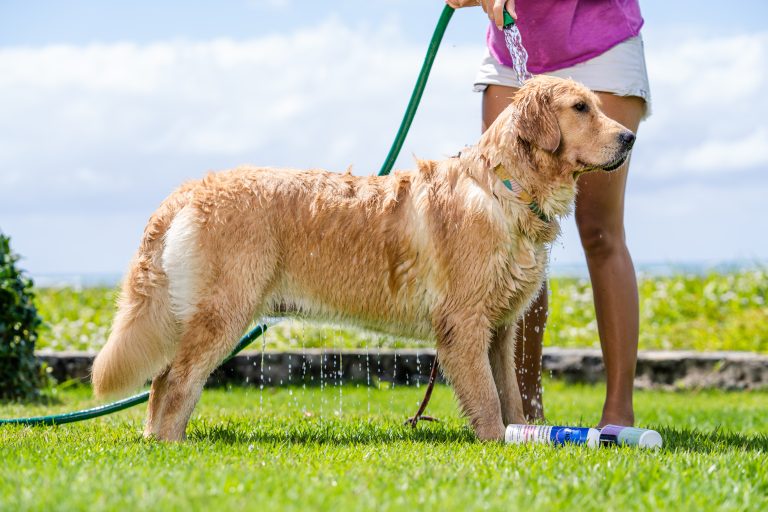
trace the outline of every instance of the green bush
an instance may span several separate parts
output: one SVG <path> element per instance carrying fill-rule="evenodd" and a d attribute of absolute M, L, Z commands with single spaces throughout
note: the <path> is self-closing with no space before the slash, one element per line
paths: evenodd
<path fill-rule="evenodd" d="M 32 281 L 16 268 L 18 256 L 11 252 L 10 239 L 0 232 L 0 399 L 30 399 L 39 396 L 39 388 L 43 382 L 40 364 L 34 354 L 35 343 L 37 338 L 37 328 L 42 323 L 33 302 Z"/>

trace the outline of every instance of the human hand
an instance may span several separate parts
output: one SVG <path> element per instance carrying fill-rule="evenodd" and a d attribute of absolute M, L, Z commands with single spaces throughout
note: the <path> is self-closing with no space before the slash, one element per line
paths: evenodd
<path fill-rule="evenodd" d="M 506 3 L 506 9 L 514 19 L 518 19 L 515 10 L 515 0 L 446 0 L 446 3 L 454 9 L 466 7 L 481 6 L 488 15 L 489 19 L 496 24 L 499 29 L 503 28 L 503 12 Z"/>

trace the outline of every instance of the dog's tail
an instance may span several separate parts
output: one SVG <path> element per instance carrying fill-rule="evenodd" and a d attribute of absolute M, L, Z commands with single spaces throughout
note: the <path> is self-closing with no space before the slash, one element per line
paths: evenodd
<path fill-rule="evenodd" d="M 124 395 L 138 388 L 168 365 L 175 354 L 179 328 L 171 307 L 167 277 L 162 268 L 162 255 L 164 248 L 164 238 L 170 224 L 180 207 L 179 203 L 170 201 L 164 204 L 150 220 L 145 230 L 140 249 L 132 262 L 123 284 L 117 311 L 108 341 L 95 359 L 92 370 L 92 381 L 94 392 L 98 397 L 110 397 Z"/>

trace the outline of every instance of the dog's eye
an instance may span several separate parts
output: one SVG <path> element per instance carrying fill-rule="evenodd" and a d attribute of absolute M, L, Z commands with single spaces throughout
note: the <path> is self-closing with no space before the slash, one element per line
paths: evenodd
<path fill-rule="evenodd" d="M 588 107 L 586 103 L 584 102 L 577 102 L 573 107 L 576 111 L 581 112 L 586 112 L 588 111 Z"/>

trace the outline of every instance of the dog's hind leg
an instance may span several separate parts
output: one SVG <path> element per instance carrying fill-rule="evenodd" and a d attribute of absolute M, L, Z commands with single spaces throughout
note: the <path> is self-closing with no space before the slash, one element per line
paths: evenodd
<path fill-rule="evenodd" d="M 185 326 L 176 356 L 172 362 L 165 377 L 165 382 L 158 381 L 158 391 L 165 390 L 158 398 L 157 408 L 150 412 L 151 420 L 151 433 L 160 440 L 171 441 L 182 440 L 185 436 L 186 427 L 192 412 L 200 397 L 204 384 L 211 373 L 232 350 L 253 316 L 254 311 L 253 302 L 241 304 L 229 297 L 221 297 L 221 291 L 217 290 L 210 296 L 203 300 Z"/>
<path fill-rule="evenodd" d="M 503 440 L 505 428 L 502 419 L 499 397 L 493 377 L 488 353 L 491 333 L 483 316 L 446 315 L 435 322 L 435 330 L 437 337 L 437 348 L 440 364 L 444 374 L 452 384 L 462 410 L 468 417 L 478 437 L 482 440 Z"/>
<path fill-rule="evenodd" d="M 515 325 L 499 327 L 494 333 L 491 343 L 489 356 L 494 379 L 498 390 L 504 424 L 522 424 L 526 423 L 522 405 L 522 399 L 516 375 L 515 350 Z"/>
<path fill-rule="evenodd" d="M 147 416 L 144 434 L 144 437 L 148 438 L 157 435 L 161 420 L 161 408 L 164 396 L 167 390 L 168 375 L 170 371 L 170 366 L 168 366 L 152 380 L 149 399 Z"/>
<path fill-rule="evenodd" d="M 160 440 L 180 440 L 184 438 L 187 423 L 210 374 L 232 350 L 250 322 L 263 308 L 268 290 L 276 271 L 274 253 L 265 249 L 257 252 L 244 252 L 235 256 L 218 254 L 210 256 L 212 261 L 202 268 L 208 269 L 199 288 L 200 292 L 189 302 L 194 305 L 188 315 L 182 318 L 182 331 L 176 354 L 170 365 L 164 381 L 158 381 L 159 402 L 156 409 L 152 411 L 152 433 Z M 159 417 L 159 422 L 154 419 L 155 414 Z"/>

